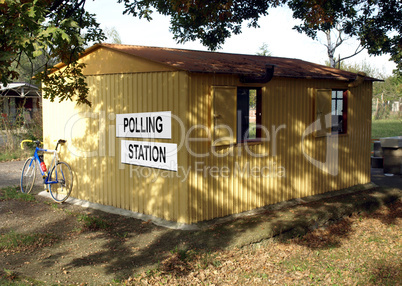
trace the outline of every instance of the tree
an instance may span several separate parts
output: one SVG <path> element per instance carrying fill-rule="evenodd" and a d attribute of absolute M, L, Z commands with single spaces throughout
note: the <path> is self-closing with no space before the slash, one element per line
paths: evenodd
<path fill-rule="evenodd" d="M 269 50 L 268 48 L 268 44 L 266 44 L 265 41 L 259 49 L 259 52 L 257 52 L 257 55 L 264 56 L 272 56 L 272 54 Z"/>
<path fill-rule="evenodd" d="M 373 88 L 373 97 L 376 98 L 380 98 L 381 100 L 392 101 L 398 101 L 402 99 L 402 78 L 397 76 L 398 75 L 391 75 L 393 76 L 386 77 L 383 82 L 376 83 Z"/>
<path fill-rule="evenodd" d="M 397 63 L 398 71 L 402 74 L 402 4 L 400 0 L 336 0 L 332 1 L 320 0 L 224 0 L 220 1 L 206 0 L 172 0 L 168 1 L 154 0 L 117 0 L 124 5 L 123 13 L 150 20 L 153 11 L 171 17 L 171 29 L 174 39 L 181 43 L 198 39 L 211 50 L 217 50 L 231 34 L 240 34 L 243 22 L 248 22 L 248 27 L 258 27 L 258 21 L 261 16 L 267 15 L 270 8 L 287 4 L 294 12 L 293 17 L 303 21 L 296 29 L 315 39 L 318 31 L 328 31 L 340 24 L 345 35 L 357 37 L 362 47 L 366 48 L 371 55 L 390 54 L 392 60 Z M 42 81 L 46 98 L 62 100 L 76 98 L 77 102 L 91 104 L 87 99 L 88 90 L 82 70 L 84 66 L 78 63 L 79 56 L 89 43 L 103 41 L 105 37 L 94 16 L 85 11 L 85 0 L 0 0 L 0 80 L 4 85 L 18 77 L 17 68 L 24 53 L 31 60 L 44 53 L 47 59 L 42 73 L 36 73 L 35 79 Z M 56 73 L 51 60 L 64 63 L 64 67 Z"/>
<path fill-rule="evenodd" d="M 248 21 L 248 27 L 258 27 L 258 20 L 261 16 L 268 15 L 268 8 L 278 6 L 280 1 L 266 0 L 249 0 L 245 1 L 241 0 L 225 0 L 221 1 L 205 0 L 192 0 L 194 1 L 180 0 L 163 1 L 157 0 L 118 0 L 119 3 L 124 3 L 125 7 L 124 14 L 130 14 L 134 16 L 151 20 L 154 9 L 161 14 L 171 17 L 171 25 L 170 29 L 173 34 L 174 38 L 177 42 L 182 43 L 199 39 L 203 45 L 207 47 L 211 50 L 219 49 L 224 42 L 228 38 L 233 34 L 237 34 L 241 33 L 241 26 L 244 21 Z"/>
<path fill-rule="evenodd" d="M 365 73 L 367 76 L 379 79 L 384 79 L 384 77 L 380 70 L 374 66 L 373 66 L 365 60 L 364 60 L 359 63 L 355 63 L 351 64 L 341 63 L 340 65 L 340 69 L 356 73 L 361 72 Z"/>
<path fill-rule="evenodd" d="M 301 0 L 292 0 L 287 3 L 294 13 L 292 17 L 302 20 L 302 23 L 294 28 L 301 32 L 306 33 L 309 37 L 316 39 L 318 31 L 327 31 L 337 27 L 341 29 L 345 35 L 358 38 L 360 42 L 361 47 L 366 48 L 369 54 L 376 55 L 389 54 L 391 58 L 397 65 L 398 73 L 402 73 L 402 40 L 401 36 L 402 26 L 402 3 L 398 0 L 356 0 L 334 1 L 312 0 L 305 1 Z"/>
<path fill-rule="evenodd" d="M 402 99 L 402 77 L 395 74 L 391 76 L 384 77 L 380 71 L 375 67 L 371 66 L 368 62 L 364 61 L 360 63 L 350 64 L 346 64 L 342 63 L 340 69 L 345 70 L 357 73 L 358 72 L 363 72 L 369 76 L 375 78 L 382 79 L 382 81 L 378 81 L 373 83 L 373 99 L 375 103 L 375 110 L 373 113 L 374 119 L 386 118 L 389 114 L 391 106 L 386 102 L 401 101 Z"/>
<path fill-rule="evenodd" d="M 402 77 L 397 75 L 393 75 L 384 77 L 380 71 L 375 67 L 371 65 L 366 61 L 362 61 L 361 63 L 349 64 L 342 64 L 340 69 L 357 73 L 358 72 L 363 72 L 367 75 L 374 78 L 380 79 L 383 81 L 374 82 L 373 87 L 373 98 L 379 98 L 382 100 L 390 100 L 390 101 L 402 99 Z"/>
<path fill-rule="evenodd" d="M 115 27 L 111 27 L 111 28 L 106 27 L 104 30 L 104 33 L 107 39 L 110 43 L 118 44 L 122 44 L 121 38 Z"/>
<path fill-rule="evenodd" d="M 351 38 L 345 38 L 344 35 L 343 28 L 339 24 L 334 27 L 334 28 L 323 31 L 326 37 L 326 43 L 323 45 L 327 48 L 327 52 L 329 61 L 329 65 L 334 68 L 340 68 L 340 65 L 343 60 L 348 59 L 358 54 L 364 50 L 364 48 L 359 44 L 356 49 L 353 53 L 347 56 L 341 58 L 339 54 L 338 59 L 336 59 L 335 53 L 338 47 L 339 47 L 347 40 Z M 335 41 L 332 39 L 335 38 Z"/>
<path fill-rule="evenodd" d="M 38 0 L 34 1 L 22 0 L 2 0 L 0 4 L 0 82 L 6 85 L 19 77 L 21 72 L 19 69 L 26 58 L 32 62 L 40 57 L 44 58 L 43 66 L 35 70 L 35 79 L 42 82 L 45 96 L 52 101 L 56 98 L 63 100 L 76 98 L 77 103 L 91 104 L 87 99 L 87 88 L 82 70 L 84 66 L 77 61 L 86 44 L 93 41 L 100 41 L 105 38 L 93 15 L 84 10 L 85 0 L 70 1 L 66 0 Z M 65 63 L 64 68 L 56 72 L 54 65 L 55 61 Z"/>
<path fill-rule="evenodd" d="M 393 76 L 386 77 L 383 82 L 378 82 L 374 83 L 373 88 L 373 97 L 375 109 L 373 116 L 374 119 L 379 119 L 388 118 L 392 109 L 393 102 L 400 102 L 402 98 L 402 77 L 395 75 L 391 75 Z"/>
<path fill-rule="evenodd" d="M 46 55 L 42 54 L 34 58 L 28 58 L 26 54 L 22 54 L 18 62 L 12 62 L 12 68 L 18 73 L 18 77 L 14 80 L 21 82 L 35 83 L 34 75 L 37 73 L 43 72 L 46 64 L 50 65 L 51 64 L 57 64 L 54 60 L 50 62 Z"/>
<path fill-rule="evenodd" d="M 125 7 L 124 13 L 151 19 L 152 10 L 171 17 L 171 30 L 179 43 L 199 39 L 202 44 L 214 50 L 220 47 L 231 34 L 239 34 L 241 30 L 241 25 L 244 21 L 248 21 L 248 27 L 258 27 L 259 17 L 267 15 L 269 8 L 287 4 L 294 13 L 292 17 L 302 20 L 302 24 L 295 27 L 298 31 L 303 32 L 312 38 L 316 38 L 317 32 L 330 30 L 340 23 L 345 35 L 354 36 L 358 38 L 362 47 L 366 48 L 369 54 L 375 55 L 390 54 L 392 60 L 397 63 L 399 71 L 402 72 L 402 40 L 400 34 L 402 30 L 402 4 L 400 0 L 338 0 L 334 1 L 316 0 L 226 0 L 221 1 L 203 0 L 173 0 L 169 1 L 151 0 L 118 0 L 119 3 L 124 3 Z"/>

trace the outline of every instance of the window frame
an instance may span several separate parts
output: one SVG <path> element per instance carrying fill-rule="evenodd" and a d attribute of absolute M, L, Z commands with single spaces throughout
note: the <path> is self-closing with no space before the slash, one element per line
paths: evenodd
<path fill-rule="evenodd" d="M 344 135 L 348 133 L 347 123 L 348 115 L 348 95 L 349 93 L 347 89 L 332 89 L 331 91 L 331 115 L 332 119 L 331 134 L 336 135 Z M 340 116 L 336 114 L 332 114 L 334 112 L 332 111 L 337 111 L 337 106 L 339 102 L 342 102 L 342 120 L 341 118 L 342 125 L 340 129 L 339 128 L 339 123 L 340 121 L 338 119 L 338 125 L 334 126 L 333 124 L 333 120 L 334 116 Z M 342 91 L 342 98 L 338 97 L 337 93 Z M 335 100 L 335 108 L 333 107 L 333 103 Z M 335 94 L 335 99 L 334 96 L 334 92 Z"/>
<path fill-rule="evenodd" d="M 236 136 L 236 143 L 239 144 L 251 142 L 261 142 L 261 137 L 262 131 L 261 133 L 262 105 L 262 87 L 250 86 L 237 86 L 237 91 L 236 98 L 237 96 L 236 111 L 236 129 L 237 127 Z M 256 134 L 255 138 L 251 138 L 244 139 L 245 135 L 250 132 L 250 126 L 248 123 L 248 128 L 245 130 L 239 125 L 240 119 L 244 119 L 249 117 L 250 107 L 248 105 L 248 111 L 247 115 L 241 115 L 241 118 L 239 118 L 239 104 L 242 100 L 239 100 L 239 95 L 241 90 L 249 90 L 248 101 L 249 102 L 250 95 L 250 90 L 256 90 Z"/>

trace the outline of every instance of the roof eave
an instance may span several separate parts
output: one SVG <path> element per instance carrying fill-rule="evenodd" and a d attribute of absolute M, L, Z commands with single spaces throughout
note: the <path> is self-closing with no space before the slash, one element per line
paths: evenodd
<path fill-rule="evenodd" d="M 80 54 L 79 58 L 81 58 L 87 55 L 88 54 L 93 52 L 103 46 L 102 45 L 101 43 L 96 43 L 96 44 L 88 48 L 82 53 Z M 68 65 L 63 62 L 61 62 L 56 64 L 55 64 L 52 69 L 50 73 L 53 73 L 61 69 L 66 66 Z"/>

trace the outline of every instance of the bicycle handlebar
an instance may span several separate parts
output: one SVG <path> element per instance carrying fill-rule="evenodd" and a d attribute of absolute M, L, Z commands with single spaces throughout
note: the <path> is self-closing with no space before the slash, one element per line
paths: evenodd
<path fill-rule="evenodd" d="M 27 142 L 25 143 L 36 143 L 36 144 L 38 147 L 41 143 L 43 146 L 43 142 L 42 142 L 38 140 L 35 141 L 31 140 L 26 140 L 28 139 L 21 141 L 21 145 L 20 143 L 21 149 L 24 149 L 23 144 L 23 143 Z"/>

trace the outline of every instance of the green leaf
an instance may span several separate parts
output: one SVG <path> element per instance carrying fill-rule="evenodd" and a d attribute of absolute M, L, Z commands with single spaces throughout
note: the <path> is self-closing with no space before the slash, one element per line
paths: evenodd
<path fill-rule="evenodd" d="M 37 57 L 43 54 L 44 53 L 40 50 L 35 50 L 33 53 L 33 57 Z"/>
<path fill-rule="evenodd" d="M 61 34 L 62 39 L 68 42 L 70 42 L 70 36 L 62 30 L 59 30 L 60 36 Z"/>
<path fill-rule="evenodd" d="M 36 14 L 35 7 L 33 6 L 29 8 L 28 11 L 28 16 L 32 18 L 34 18 Z"/>

